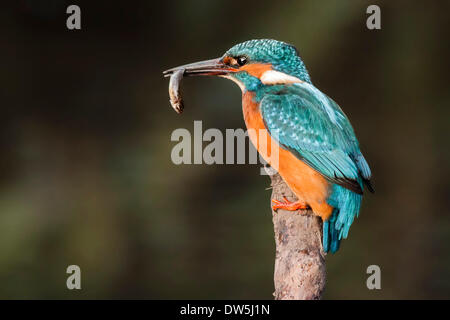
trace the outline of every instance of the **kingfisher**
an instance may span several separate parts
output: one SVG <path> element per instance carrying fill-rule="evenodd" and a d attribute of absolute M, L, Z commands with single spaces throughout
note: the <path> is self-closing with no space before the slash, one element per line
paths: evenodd
<path fill-rule="evenodd" d="M 239 86 L 242 92 L 242 105 L 244 118 L 250 139 L 263 158 L 276 169 L 286 183 L 297 197 L 298 201 L 290 202 L 285 197 L 281 200 L 273 199 L 272 209 L 293 211 L 309 209 L 323 220 L 323 251 L 334 253 L 338 250 L 342 239 L 347 238 L 350 227 L 359 213 L 364 189 L 374 192 L 371 182 L 371 170 L 361 151 L 353 128 L 349 120 L 337 103 L 313 85 L 305 65 L 295 47 L 287 43 L 270 39 L 251 40 L 235 45 L 219 58 L 193 63 L 170 69 L 164 72 L 166 76 L 171 75 L 180 70 L 184 70 L 184 76 L 217 76 L 231 80 Z M 266 138 L 262 135 L 254 132 L 266 132 Z M 274 161 L 273 154 L 277 154 L 277 161 Z"/>

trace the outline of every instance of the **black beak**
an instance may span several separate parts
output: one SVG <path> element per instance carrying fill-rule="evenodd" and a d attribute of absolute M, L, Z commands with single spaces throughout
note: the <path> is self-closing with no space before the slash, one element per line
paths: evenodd
<path fill-rule="evenodd" d="M 235 70 L 229 66 L 223 63 L 222 58 L 213 59 L 184 65 L 167 70 L 163 72 L 164 77 L 168 77 L 172 75 L 176 71 L 180 70 L 184 70 L 184 76 L 193 76 L 208 75 L 212 75 L 216 76 L 225 75 Z"/>

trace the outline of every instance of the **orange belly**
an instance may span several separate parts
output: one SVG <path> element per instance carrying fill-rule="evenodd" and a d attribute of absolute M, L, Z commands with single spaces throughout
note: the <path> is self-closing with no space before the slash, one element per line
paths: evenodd
<path fill-rule="evenodd" d="M 252 100 L 253 96 L 252 92 L 246 92 L 243 96 L 243 108 L 244 118 L 249 134 L 250 139 L 261 155 L 271 166 L 275 168 L 298 198 L 308 204 L 316 215 L 320 216 L 323 220 L 327 220 L 331 215 L 333 208 L 326 201 L 331 185 L 325 178 L 294 155 L 289 151 L 281 147 L 275 140 L 271 138 L 266 129 L 257 103 Z"/>

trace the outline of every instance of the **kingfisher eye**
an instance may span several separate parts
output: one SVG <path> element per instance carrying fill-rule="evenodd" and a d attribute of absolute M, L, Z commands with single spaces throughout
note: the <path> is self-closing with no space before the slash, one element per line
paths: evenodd
<path fill-rule="evenodd" d="M 236 59 L 239 66 L 243 66 L 244 65 L 248 62 L 248 58 L 245 56 L 238 56 L 240 57 L 236 57 L 238 58 Z"/>

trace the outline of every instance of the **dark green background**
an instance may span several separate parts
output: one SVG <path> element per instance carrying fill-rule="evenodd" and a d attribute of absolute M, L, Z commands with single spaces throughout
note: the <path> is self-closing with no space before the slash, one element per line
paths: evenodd
<path fill-rule="evenodd" d="M 160 75 L 164 69 L 185 63 L 216 57 L 238 42 L 256 38 L 272 38 L 292 43 L 298 48 L 316 86 L 340 104 L 354 125 L 363 151 L 372 168 L 376 194 L 365 197 L 361 213 L 337 255 L 328 255 L 326 299 L 347 298 L 450 298 L 450 269 L 449 160 L 448 141 L 450 93 L 449 89 L 449 1 L 412 2 L 400 1 L 190 1 L 169 3 L 148 1 L 43 1 L 20 0 L 0 10 L 1 67 L 0 184 L 0 298 L 272 298 L 273 286 L 274 241 L 269 204 L 269 178 L 259 175 L 259 165 L 174 165 L 170 160 L 172 130 L 179 128 L 193 129 L 193 120 L 203 120 L 203 128 L 244 128 L 239 88 L 227 80 L 210 78 L 188 78 L 183 83 L 186 111 L 179 117 L 168 105 L 167 80 Z M 70 263 L 82 267 L 82 291 L 67 291 L 65 270 Z M 82 31 L 66 30 L 66 5 L 79 4 L 82 11 Z M 382 30 L 371 31 L 366 28 L 366 6 L 376 3 L 381 6 Z M 366 287 L 366 268 L 375 263 L 382 269 L 382 290 L 369 291 Z"/>

